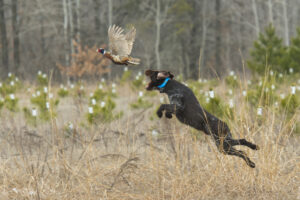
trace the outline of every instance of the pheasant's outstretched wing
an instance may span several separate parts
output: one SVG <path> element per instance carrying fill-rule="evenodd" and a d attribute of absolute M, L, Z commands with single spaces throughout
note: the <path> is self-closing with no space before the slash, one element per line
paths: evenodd
<path fill-rule="evenodd" d="M 136 30 L 135 27 L 132 27 L 130 31 L 127 33 L 125 37 L 126 37 L 126 40 L 128 44 L 128 54 L 129 56 L 132 50 L 133 46 L 133 45 L 135 38 L 136 34 Z"/>
<path fill-rule="evenodd" d="M 123 33 L 124 30 L 121 28 L 115 25 L 111 26 L 110 26 L 108 30 L 109 42 L 109 46 L 110 50 L 114 55 L 127 56 L 131 53 L 132 48 L 135 37 L 136 31 L 134 27 L 125 35 Z"/>

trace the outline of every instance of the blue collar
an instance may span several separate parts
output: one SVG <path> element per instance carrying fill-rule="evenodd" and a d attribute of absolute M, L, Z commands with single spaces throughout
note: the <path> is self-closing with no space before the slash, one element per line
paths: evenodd
<path fill-rule="evenodd" d="M 157 86 L 157 88 L 161 88 L 160 89 L 165 87 L 168 82 L 170 79 L 169 77 L 165 79 L 165 80 L 161 85 Z"/>

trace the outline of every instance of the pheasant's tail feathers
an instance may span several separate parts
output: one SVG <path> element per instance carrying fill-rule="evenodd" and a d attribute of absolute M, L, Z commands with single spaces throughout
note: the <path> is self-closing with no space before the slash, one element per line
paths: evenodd
<path fill-rule="evenodd" d="M 130 64 L 135 65 L 139 65 L 141 60 L 138 58 L 129 58 L 127 62 Z"/>

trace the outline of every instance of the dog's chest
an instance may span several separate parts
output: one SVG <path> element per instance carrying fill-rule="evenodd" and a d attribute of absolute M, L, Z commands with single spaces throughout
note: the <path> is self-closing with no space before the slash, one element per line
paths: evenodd
<path fill-rule="evenodd" d="M 183 95 L 176 93 L 174 94 L 169 94 L 168 96 L 170 103 L 170 104 L 174 104 L 177 105 L 181 103 L 181 98 L 182 100 Z"/>
<path fill-rule="evenodd" d="M 176 102 L 176 96 L 172 95 L 169 95 L 168 98 L 169 98 L 170 104 L 175 104 Z"/>

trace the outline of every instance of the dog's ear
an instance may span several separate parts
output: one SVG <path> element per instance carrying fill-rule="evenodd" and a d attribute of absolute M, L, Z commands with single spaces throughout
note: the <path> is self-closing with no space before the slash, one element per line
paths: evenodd
<path fill-rule="evenodd" d="M 152 75 L 154 71 L 152 70 L 146 70 L 145 73 L 146 76 L 151 76 Z"/>
<path fill-rule="evenodd" d="M 174 75 L 170 72 L 168 72 L 170 78 L 173 79 L 174 77 Z"/>

